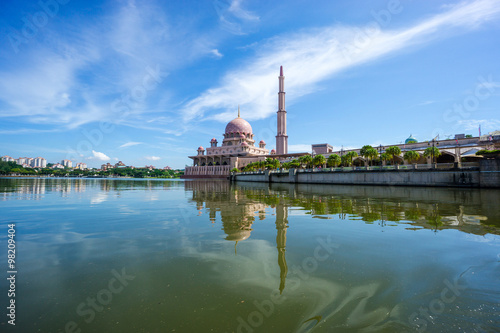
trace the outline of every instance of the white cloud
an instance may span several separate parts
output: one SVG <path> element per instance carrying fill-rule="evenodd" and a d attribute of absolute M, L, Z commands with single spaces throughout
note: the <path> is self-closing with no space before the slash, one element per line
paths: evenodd
<path fill-rule="evenodd" d="M 480 120 L 471 119 L 467 120 L 460 120 L 458 121 L 458 125 L 465 131 L 474 131 L 474 135 L 478 134 L 479 125 L 480 127 L 481 125 L 482 135 L 487 134 L 487 130 L 488 131 L 500 130 L 500 120 L 496 119 L 490 119 L 488 120 L 484 119 Z"/>
<path fill-rule="evenodd" d="M 186 123 L 201 117 L 223 121 L 228 121 L 233 117 L 236 106 L 240 103 L 247 119 L 254 120 L 269 117 L 275 110 L 277 77 L 280 65 L 284 65 L 289 105 L 302 96 L 318 90 L 319 83 L 346 69 L 376 60 L 389 54 L 403 51 L 412 46 L 422 45 L 447 36 L 475 28 L 486 21 L 497 18 L 500 13 L 500 2 L 493 0 L 479 0 L 456 5 L 446 12 L 439 14 L 419 23 L 401 30 L 381 30 L 379 25 L 375 21 L 364 27 L 348 27 L 338 25 L 274 37 L 261 46 L 256 56 L 236 69 L 231 69 L 222 79 L 219 85 L 208 89 L 199 96 L 187 102 L 181 110 Z M 234 6 L 240 5 L 238 1 L 233 1 Z"/>
<path fill-rule="evenodd" d="M 161 159 L 160 157 L 156 156 L 146 156 L 145 159 L 152 161 L 156 161 Z"/>
<path fill-rule="evenodd" d="M 119 148 L 124 148 L 133 146 L 142 144 L 142 142 L 128 142 L 124 144 L 123 143 L 120 147 L 119 145 Z"/>
<path fill-rule="evenodd" d="M 244 20 L 255 21 L 259 20 L 259 17 L 253 13 L 249 11 L 242 8 L 242 0 L 233 0 L 229 8 L 228 7 L 228 12 L 232 13 L 235 16 L 239 18 Z"/>
<path fill-rule="evenodd" d="M 222 58 L 223 57 L 223 53 L 222 55 L 218 50 L 219 49 L 213 49 L 209 51 L 211 52 L 210 53 L 216 57 L 218 58 Z"/>
<path fill-rule="evenodd" d="M 111 160 L 110 159 L 110 157 L 101 152 L 97 152 L 93 150 L 92 149 L 92 154 L 93 156 L 87 158 L 90 160 L 107 161 Z"/>
<path fill-rule="evenodd" d="M 223 29 L 233 34 L 238 35 L 243 35 L 252 30 L 255 23 L 258 23 L 260 19 L 259 16 L 250 11 L 243 8 L 242 5 L 243 0 L 232 0 L 229 5 L 225 4 L 221 1 L 215 1 L 214 4 L 215 9 L 219 17 L 219 21 Z"/>
<path fill-rule="evenodd" d="M 9 48 L 0 53 L 0 118 L 13 118 L 31 123 L 51 125 L 55 128 L 67 129 L 102 120 L 138 126 L 145 123 L 156 114 L 165 110 L 169 94 L 158 84 L 147 90 L 147 96 L 133 99 L 133 92 L 140 90 L 150 72 L 156 72 L 155 81 L 147 81 L 150 88 L 158 81 L 163 82 L 169 72 L 208 54 L 212 50 L 217 39 L 209 36 L 211 31 L 195 31 L 195 24 L 176 17 L 154 2 L 144 2 L 136 6 L 134 1 L 114 2 L 104 13 L 90 23 L 82 18 L 54 21 L 43 29 L 43 44 L 34 39 L 22 45 L 22 52 L 16 55 Z M 182 23 L 182 29 L 171 28 Z"/>
<path fill-rule="evenodd" d="M 288 148 L 289 153 L 296 153 L 307 152 L 311 152 L 311 144 L 297 144 L 293 145 L 289 145 Z"/>

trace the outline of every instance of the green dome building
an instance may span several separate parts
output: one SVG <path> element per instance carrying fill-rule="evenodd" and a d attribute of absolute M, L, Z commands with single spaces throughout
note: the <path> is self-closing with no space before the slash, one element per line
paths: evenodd
<path fill-rule="evenodd" d="M 405 140 L 405 144 L 419 143 L 418 142 L 416 138 L 415 138 L 411 135 Z"/>

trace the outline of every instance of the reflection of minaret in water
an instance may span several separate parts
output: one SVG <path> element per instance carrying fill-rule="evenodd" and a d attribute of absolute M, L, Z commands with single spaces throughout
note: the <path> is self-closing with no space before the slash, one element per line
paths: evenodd
<path fill-rule="evenodd" d="M 282 293 L 285 287 L 286 278 L 288 269 L 285 256 L 286 246 L 286 234 L 288 226 L 287 216 L 288 212 L 287 208 L 281 201 L 276 207 L 276 224 L 277 234 L 276 241 L 278 252 L 278 262 L 280 270 L 280 287 L 279 285 L 280 294 Z"/>

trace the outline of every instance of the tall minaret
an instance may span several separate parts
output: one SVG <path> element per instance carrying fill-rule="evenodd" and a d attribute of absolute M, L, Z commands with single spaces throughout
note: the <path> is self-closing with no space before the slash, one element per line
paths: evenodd
<path fill-rule="evenodd" d="M 278 100 L 277 123 L 276 148 L 276 154 L 288 154 L 288 137 L 286 131 L 286 121 L 285 98 L 284 83 L 283 68 L 281 65 L 280 68 L 279 85 Z"/>

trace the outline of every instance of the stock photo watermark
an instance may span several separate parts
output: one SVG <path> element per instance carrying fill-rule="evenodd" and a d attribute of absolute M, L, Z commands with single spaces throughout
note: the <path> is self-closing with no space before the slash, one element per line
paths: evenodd
<path fill-rule="evenodd" d="M 120 272 L 114 269 L 110 271 L 113 277 L 109 279 L 107 287 L 100 290 L 96 293 L 95 297 L 87 297 L 85 301 L 80 303 L 76 308 L 76 313 L 78 316 L 83 318 L 85 323 L 89 324 L 93 322 L 96 316 L 96 312 L 101 312 L 104 310 L 104 306 L 109 305 L 112 301 L 114 295 L 120 294 L 129 283 L 135 279 L 135 276 L 127 274 L 124 267 Z M 64 331 L 66 333 L 81 333 L 82 330 L 76 321 L 69 321 L 65 324 Z"/>
<path fill-rule="evenodd" d="M 22 27 L 19 31 L 14 29 L 8 34 L 8 38 L 13 49 L 16 54 L 20 51 L 20 47 L 22 44 L 26 44 L 38 34 L 40 30 L 44 28 L 48 24 L 50 19 L 54 18 L 58 13 L 62 5 L 66 5 L 70 0 L 47 0 L 45 1 L 41 0 L 37 2 L 40 10 L 30 15 L 25 16 L 20 20 L 24 23 Z"/>
<path fill-rule="evenodd" d="M 467 286 L 459 284 L 458 280 L 451 282 L 446 278 L 442 283 L 446 286 L 441 291 L 439 296 L 430 301 L 427 307 L 422 306 L 416 311 L 411 314 L 408 319 L 411 327 L 417 329 L 418 332 L 424 332 L 427 330 L 429 323 L 432 324 L 437 317 L 445 311 L 447 305 L 451 304 L 453 302 L 461 295 L 463 291 L 467 289 Z"/>
<path fill-rule="evenodd" d="M 148 96 L 149 92 L 154 91 L 163 80 L 165 76 L 161 71 L 158 64 L 153 68 L 147 65 L 145 68 L 145 74 L 142 79 L 140 84 L 138 84 L 113 102 L 111 106 L 112 113 L 122 118 L 126 117 L 139 107 L 139 103 L 144 102 Z M 96 148 L 102 144 L 105 136 L 110 134 L 114 131 L 115 127 L 114 123 L 101 121 L 96 129 L 88 130 L 83 129 L 81 132 L 85 139 L 79 141 L 75 149 L 67 147 L 68 154 L 66 159 L 71 160 L 77 160 L 84 156 L 90 155 Z"/>
<path fill-rule="evenodd" d="M 455 123 L 454 128 L 458 127 L 461 123 L 463 121 L 469 118 L 473 113 L 477 111 L 481 103 L 485 101 L 495 94 L 500 88 L 500 82 L 495 82 L 491 73 L 486 78 L 482 75 L 477 77 L 477 83 L 472 93 L 468 94 L 460 103 L 454 103 L 452 107 L 446 110 L 443 114 L 443 120 L 448 123 Z M 438 133 L 443 129 L 435 129 L 433 133 Z"/>
<path fill-rule="evenodd" d="M 372 15 L 373 20 L 368 23 L 364 29 L 357 29 L 355 36 L 350 44 L 346 45 L 341 45 L 337 41 L 336 46 L 340 49 L 345 59 L 352 63 L 352 58 L 360 53 L 370 45 L 374 37 L 380 34 L 383 27 L 388 27 L 394 16 L 399 14 L 404 10 L 399 0 L 389 0 L 385 9 L 375 10 L 371 10 L 370 14 Z"/>
<path fill-rule="evenodd" d="M 303 259 L 301 265 L 293 265 L 291 268 L 291 274 L 287 279 L 289 283 L 289 291 L 296 291 L 300 286 L 301 282 L 309 279 L 311 274 L 317 270 L 320 263 L 326 261 L 340 245 L 332 241 L 331 236 L 323 238 L 317 238 L 318 244 L 313 251 L 313 255 Z M 241 333 L 253 333 L 255 329 L 263 325 L 266 318 L 270 318 L 273 314 L 277 305 L 281 304 L 288 298 L 275 289 L 270 293 L 269 298 L 260 302 L 256 300 L 252 303 L 257 310 L 251 312 L 245 317 L 238 316 L 237 321 L 237 328 L 236 332 Z"/>

